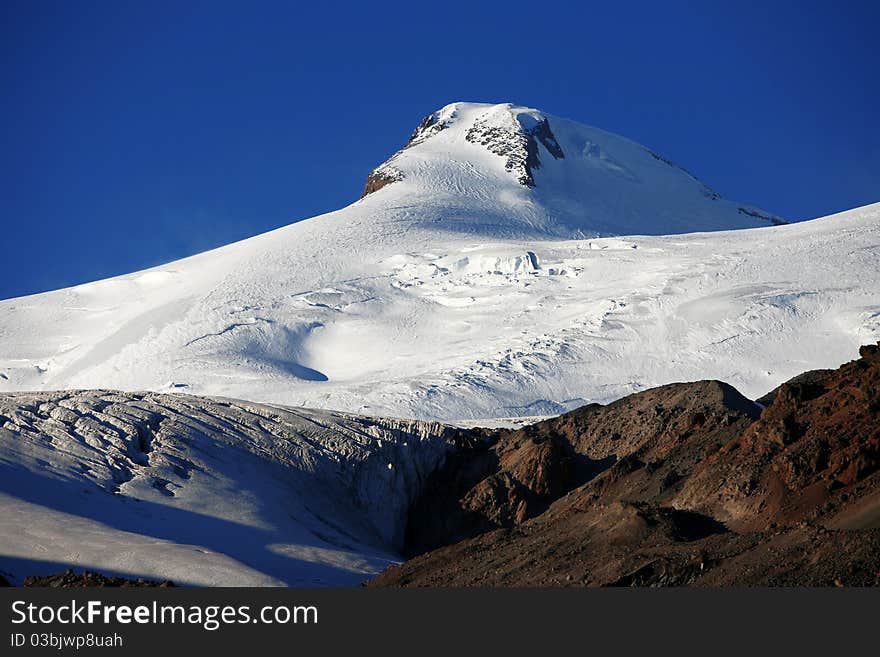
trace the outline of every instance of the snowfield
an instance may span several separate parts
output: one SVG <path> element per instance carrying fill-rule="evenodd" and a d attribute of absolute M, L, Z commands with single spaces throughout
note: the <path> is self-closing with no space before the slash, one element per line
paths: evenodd
<path fill-rule="evenodd" d="M 880 333 L 880 206 L 871 206 L 820 220 L 784 226 L 744 213 L 681 169 L 626 139 L 518 107 L 453 104 L 427 118 L 409 145 L 376 170 L 396 180 L 346 208 L 161 267 L 54 292 L 0 302 L 0 391 L 108 388 L 183 392 L 375 415 L 449 420 L 547 414 L 671 381 L 719 378 L 756 397 L 804 369 L 838 366 Z M 565 158 L 556 159 L 540 140 L 532 139 L 540 165 L 531 167 L 534 188 L 520 183 L 528 156 L 528 135 L 514 126 L 536 124 L 544 118 Z M 766 228 L 668 236 L 586 237 L 586 233 L 664 232 L 758 225 Z"/>
<path fill-rule="evenodd" d="M 397 560 L 407 510 L 427 476 L 450 448 L 454 430 L 434 423 L 361 418 L 182 395 L 93 392 L 0 395 L 0 573 L 12 581 L 75 567 L 128 576 L 169 579 L 179 584 L 219 586 L 298 585 L 355 585 Z"/>
<path fill-rule="evenodd" d="M 366 419 L 382 417 L 497 425 L 500 418 L 552 415 L 589 402 L 607 402 L 642 389 L 675 381 L 721 379 L 754 399 L 804 370 L 835 367 L 858 356 L 858 346 L 880 340 L 880 204 L 789 226 L 758 208 L 726 200 L 683 169 L 625 138 L 514 105 L 455 104 L 426 117 L 405 147 L 370 174 L 365 197 L 346 208 L 150 270 L 0 303 L 0 404 L 0 569 L 19 577 L 77 564 L 115 573 L 169 578 L 188 584 L 352 584 L 396 560 L 407 505 L 448 448 L 452 429 L 430 422 Z"/>

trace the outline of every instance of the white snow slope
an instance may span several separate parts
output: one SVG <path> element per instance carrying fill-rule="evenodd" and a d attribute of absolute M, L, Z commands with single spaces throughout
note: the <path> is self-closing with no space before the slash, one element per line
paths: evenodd
<path fill-rule="evenodd" d="M 133 577 L 140 576 L 196 585 L 354 585 L 397 561 L 407 510 L 423 481 L 449 449 L 454 431 L 435 423 L 364 419 L 336 414 L 182 395 L 136 394 L 90 391 L 74 393 L 29 393 L 0 396 L 0 574 L 18 584 L 27 575 L 47 574 L 74 567 Z"/>
<path fill-rule="evenodd" d="M 450 430 L 439 425 L 363 418 L 291 408 L 334 409 L 354 414 L 458 421 L 549 414 L 673 381 L 715 378 L 754 398 L 803 370 L 836 366 L 855 357 L 859 345 L 880 339 L 880 204 L 788 226 L 758 209 L 724 200 L 683 170 L 626 139 L 521 107 L 456 103 L 430 115 L 403 149 L 372 173 L 367 196 L 349 207 L 161 267 L 58 291 L 0 302 L 0 393 L 0 422 L 0 568 L 16 578 L 76 565 L 113 573 L 170 578 L 188 584 L 353 584 L 396 558 L 406 506 L 449 446 Z M 152 392 L 30 392 L 74 389 L 109 389 Z"/>
<path fill-rule="evenodd" d="M 378 176 L 399 179 L 346 208 L 154 269 L 39 295 L 0 302 L 0 391 L 106 388 L 184 392 L 376 415 L 453 420 L 554 413 L 588 401 L 607 401 L 642 388 L 678 380 L 719 378 L 755 397 L 804 369 L 835 366 L 856 356 L 858 344 L 876 340 L 880 331 L 880 205 L 808 222 L 736 231 L 599 239 L 583 237 L 587 232 L 657 233 L 771 224 L 712 194 L 694 178 L 626 139 L 519 107 L 457 103 L 440 110 L 420 127 L 410 144 L 378 169 Z M 534 188 L 521 183 L 531 135 L 545 118 L 556 142 L 532 138 L 540 165 L 531 168 Z"/>

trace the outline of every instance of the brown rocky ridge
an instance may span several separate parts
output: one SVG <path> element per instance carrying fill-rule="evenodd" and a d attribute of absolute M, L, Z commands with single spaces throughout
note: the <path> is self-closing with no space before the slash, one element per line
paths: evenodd
<path fill-rule="evenodd" d="M 754 403 L 726 384 L 715 381 L 672 384 L 634 394 L 606 406 L 594 404 L 518 430 L 474 431 L 429 479 L 426 491 L 410 510 L 406 541 L 407 555 L 413 558 L 370 581 L 368 586 L 774 586 L 875 586 L 880 584 L 880 346 L 864 346 L 859 359 L 832 370 L 818 370 L 793 379 Z"/>
<path fill-rule="evenodd" d="M 71 569 L 62 572 L 41 576 L 28 576 L 23 581 L 22 586 L 27 587 L 59 588 L 112 587 L 123 587 L 127 588 L 134 587 L 174 587 L 175 583 L 168 581 L 155 581 L 142 578 L 128 578 L 109 576 L 86 570 L 78 574 Z M 8 581 L 0 576 L 0 586 L 12 586 Z"/>
<path fill-rule="evenodd" d="M 370 172 L 367 177 L 364 189 L 360 197 L 360 199 L 388 185 L 401 179 L 400 174 L 395 171 L 390 169 L 386 171 L 381 169 L 377 169 Z"/>
<path fill-rule="evenodd" d="M 446 127 L 445 123 L 440 121 L 437 111 L 426 116 L 415 129 L 403 147 L 383 164 L 370 172 L 367 177 L 364 189 L 360 197 L 361 199 L 391 183 L 403 180 L 403 174 L 393 166 L 392 162 L 400 152 L 424 141 Z"/>

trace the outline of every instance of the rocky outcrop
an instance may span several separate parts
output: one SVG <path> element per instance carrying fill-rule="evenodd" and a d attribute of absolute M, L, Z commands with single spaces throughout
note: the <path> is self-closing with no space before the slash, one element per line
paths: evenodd
<path fill-rule="evenodd" d="M 861 358 L 836 370 L 783 384 L 759 420 L 707 461 L 683 488 L 676 500 L 677 504 L 701 509 L 736 528 L 758 530 L 772 523 L 781 526 L 801 522 L 837 525 L 858 523 L 855 518 L 880 518 L 880 500 L 869 494 L 877 489 L 880 478 L 880 347 L 866 346 L 860 349 Z M 834 518 L 850 518 L 848 522 Z"/>
<path fill-rule="evenodd" d="M 24 578 L 23 587 L 73 588 L 94 587 L 122 587 L 126 588 L 137 587 L 159 587 L 166 588 L 175 586 L 173 582 L 167 580 L 161 581 L 148 580 L 143 578 L 134 579 L 110 576 L 86 570 L 76 575 L 71 568 L 63 572 L 44 576 L 31 576 Z"/>
<path fill-rule="evenodd" d="M 460 450 L 429 478 L 425 492 L 410 510 L 406 550 L 412 555 L 496 528 L 513 527 L 544 512 L 555 499 L 604 473 L 601 483 L 595 485 L 630 499 L 651 499 L 670 487 L 679 478 L 678 471 L 692 467 L 707 451 L 722 446 L 758 416 L 758 407 L 725 384 L 710 381 L 685 384 L 673 384 L 630 396 L 606 406 L 589 405 L 553 419 L 513 431 L 487 433 L 487 442 L 477 442 Z M 651 470 L 651 477 L 629 476 L 643 468 Z"/>
<path fill-rule="evenodd" d="M 374 192 L 394 182 L 402 180 L 404 176 L 392 163 L 401 152 L 423 142 L 448 126 L 451 116 L 441 115 L 441 111 L 437 111 L 426 116 L 413 131 L 404 146 L 385 162 L 368 174 L 364 189 L 360 197 L 361 199 Z"/>
<path fill-rule="evenodd" d="M 542 144 L 549 154 L 556 159 L 564 159 L 565 155 L 555 138 L 546 117 L 535 118 L 525 114 L 525 118 L 505 117 L 509 120 L 499 124 L 496 116 L 494 123 L 487 119 L 475 121 L 472 127 L 467 132 L 465 137 L 467 141 L 481 145 L 491 152 L 506 159 L 505 168 L 513 173 L 521 185 L 528 187 L 535 187 L 533 170 L 541 167 L 538 144 Z M 523 125 L 522 120 L 532 122 L 529 126 Z"/>
<path fill-rule="evenodd" d="M 776 216 L 766 213 L 754 208 L 746 207 L 739 207 L 738 212 L 743 215 L 767 221 L 772 225 L 785 225 L 790 223 Z"/>
<path fill-rule="evenodd" d="M 777 388 L 775 388 L 757 399 L 756 401 L 763 406 L 768 406 L 773 403 L 782 385 L 804 383 L 810 384 L 824 380 L 833 370 L 825 369 L 811 370 L 797 375 Z"/>
<path fill-rule="evenodd" d="M 493 433 L 488 444 L 466 446 L 430 477 L 425 495 L 413 507 L 407 536 L 412 553 L 439 543 L 447 531 L 447 544 L 385 571 L 371 586 L 527 586 L 814 585 L 880 585 L 880 347 L 867 346 L 857 361 L 782 385 L 764 411 L 725 384 L 709 382 L 670 385 L 629 396 L 607 406 L 592 405 L 523 429 Z"/>
<path fill-rule="evenodd" d="M 365 186 L 360 198 L 362 198 L 392 183 L 402 179 L 402 175 L 396 173 L 393 169 L 386 167 L 387 168 L 373 170 L 368 174 Z"/>
<path fill-rule="evenodd" d="M 404 147 L 407 148 L 418 144 L 426 140 L 440 131 L 446 128 L 449 124 L 450 117 L 441 116 L 442 110 L 427 115 L 412 132 Z"/>

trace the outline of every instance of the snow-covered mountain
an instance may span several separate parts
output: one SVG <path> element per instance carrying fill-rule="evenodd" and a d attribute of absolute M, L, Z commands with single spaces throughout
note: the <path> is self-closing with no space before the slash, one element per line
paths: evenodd
<path fill-rule="evenodd" d="M 880 337 L 880 204 L 790 226 L 757 208 L 725 200 L 684 170 L 630 140 L 519 106 L 456 103 L 427 116 L 401 150 L 369 175 L 363 198 L 341 210 L 160 267 L 48 293 L 0 302 L 0 393 L 0 443 L 0 573 L 14 578 L 77 566 L 193 584 L 354 584 L 397 559 L 407 510 L 429 474 L 459 437 L 448 425 L 364 416 L 456 420 L 549 414 L 673 381 L 722 379 L 754 398 L 803 370 L 837 366 Z"/>
<path fill-rule="evenodd" d="M 644 387 L 680 380 L 719 378 L 756 397 L 804 369 L 835 366 L 854 357 L 860 344 L 877 340 L 880 325 L 880 204 L 805 223 L 775 226 L 778 220 L 752 207 L 724 200 L 682 169 L 627 139 L 521 107 L 456 103 L 427 116 L 403 149 L 369 175 L 365 197 L 348 207 L 215 250 L 140 272 L 39 295 L 0 302 L 0 391 L 108 388 L 183 392 L 375 415 L 453 420 L 553 413 L 590 401 L 607 401 Z M 609 233 L 641 236 L 595 238 Z"/>
<path fill-rule="evenodd" d="M 405 224 L 493 237 L 545 238 L 632 234 L 664 234 L 765 226 L 785 222 L 753 206 L 728 201 L 685 170 L 656 153 L 623 137 L 520 106 L 455 103 L 427 116 L 414 131 L 406 145 L 368 176 L 365 196 L 394 182 L 392 193 L 386 193 L 377 202 L 384 212 L 397 203 L 419 211 L 404 217 Z"/>

